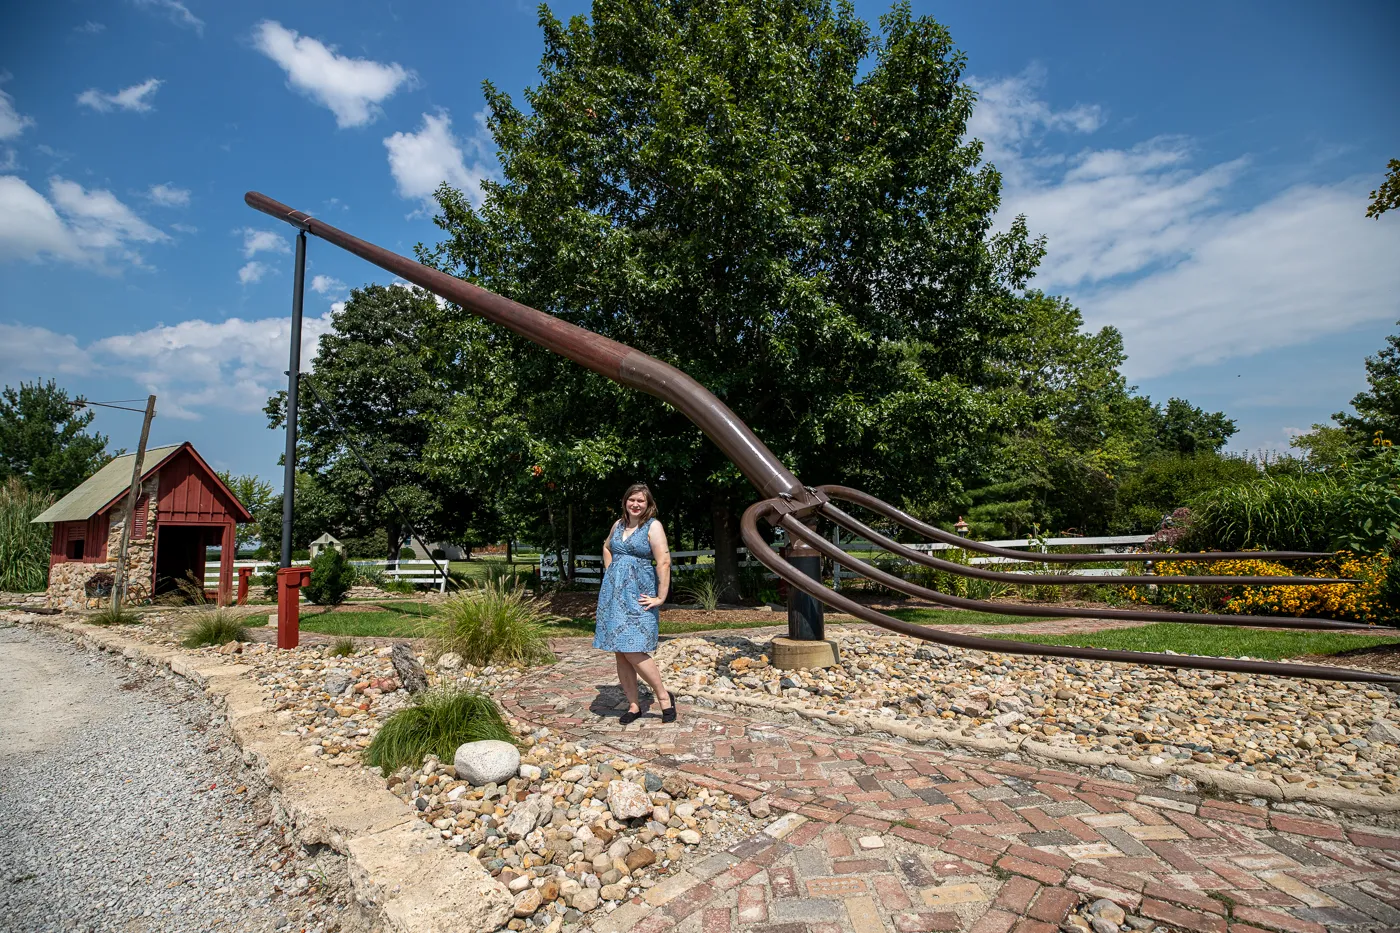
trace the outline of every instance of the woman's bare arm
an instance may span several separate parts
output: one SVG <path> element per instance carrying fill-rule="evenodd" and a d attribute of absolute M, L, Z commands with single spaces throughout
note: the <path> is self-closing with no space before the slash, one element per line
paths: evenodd
<path fill-rule="evenodd" d="M 655 605 L 659 605 L 665 602 L 669 592 L 671 565 L 671 559 L 667 538 L 661 523 L 654 521 L 648 530 L 648 539 L 655 562 L 658 582 L 658 592 L 655 598 Z"/>
<path fill-rule="evenodd" d="M 610 529 L 608 536 L 605 539 L 602 550 L 603 562 L 603 568 L 606 572 L 612 561 L 612 556 L 610 548 L 610 543 L 612 532 L 616 528 L 617 522 L 614 522 L 614 524 Z"/>

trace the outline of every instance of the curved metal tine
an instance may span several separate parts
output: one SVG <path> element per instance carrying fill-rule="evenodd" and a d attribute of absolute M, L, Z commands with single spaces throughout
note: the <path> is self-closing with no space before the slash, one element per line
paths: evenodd
<path fill-rule="evenodd" d="M 771 549 L 758 533 L 755 520 L 776 511 L 773 499 L 758 502 L 746 510 L 741 520 L 741 536 L 750 553 L 784 581 L 834 609 L 899 634 L 952 647 L 1010 654 L 1070 658 L 1187 669 L 1195 669 L 1360 683 L 1376 683 L 1400 686 L 1400 676 L 1362 670 L 1275 662 L 1050 645 L 955 634 L 902 621 L 855 602 L 799 571 Z"/>
<path fill-rule="evenodd" d="M 1258 585 L 1325 585 L 1354 582 L 1346 579 L 1303 577 L 1205 576 L 1123 576 L 1105 577 L 1045 574 L 1029 575 L 988 570 L 941 559 L 901 544 L 881 534 L 828 502 L 819 507 L 818 512 L 843 528 L 890 552 L 920 564 L 961 576 L 1018 584 L 1032 582 L 1038 585 L 1102 584 L 1121 585 L 1226 585 L 1235 584 Z M 1037 555 L 1028 551 L 1022 558 L 1027 563 L 1039 563 Z M 1117 555 L 1102 555 L 1101 561 L 1114 562 Z"/>
<path fill-rule="evenodd" d="M 882 515 L 923 536 L 989 555 L 1025 560 L 1026 553 L 970 540 L 927 524 L 895 507 L 862 491 L 838 485 L 823 485 L 815 488 L 833 498 L 854 503 Z M 1264 559 L 1271 560 L 1288 560 L 1335 557 L 1331 552 L 1258 552 L 1199 552 L 1191 553 L 1145 552 L 1114 555 L 1114 561 L 1172 561 L 1187 560 L 1206 561 Z M 1060 554 L 1044 553 L 1035 556 L 1034 561 L 1044 563 L 1077 563 L 1103 561 L 1103 555 Z"/>
<path fill-rule="evenodd" d="M 1233 616 L 1124 609 L 1094 609 L 1078 607 L 1042 607 L 1019 603 L 993 603 L 952 596 L 911 583 L 854 558 L 790 515 L 785 515 L 777 522 L 785 531 L 832 559 L 870 579 L 901 592 L 953 607 L 997 614 L 1052 618 L 1067 617 L 1217 625 L 1238 627 L 1355 631 L 1375 631 L 1374 627 L 1366 624 L 1332 620 L 1286 617 Z"/>

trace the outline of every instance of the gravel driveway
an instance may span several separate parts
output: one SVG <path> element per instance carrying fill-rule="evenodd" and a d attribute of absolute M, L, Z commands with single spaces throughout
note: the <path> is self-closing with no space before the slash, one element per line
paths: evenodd
<path fill-rule="evenodd" d="M 264 784 L 242 764 L 239 750 L 202 694 L 179 677 L 70 643 L 50 634 L 0 621 L 0 666 L 8 680 L 0 728 L 0 923 L 7 931 L 70 931 L 341 930 L 354 925 L 344 907 L 344 872 L 335 854 L 286 847 Z"/>

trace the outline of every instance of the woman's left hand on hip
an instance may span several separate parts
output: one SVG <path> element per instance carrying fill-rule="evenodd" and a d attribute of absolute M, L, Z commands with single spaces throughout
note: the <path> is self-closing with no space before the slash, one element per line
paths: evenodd
<path fill-rule="evenodd" d="M 642 594 L 639 598 L 639 602 L 645 609 L 650 610 L 658 607 L 663 604 L 663 600 L 655 596 Z"/>

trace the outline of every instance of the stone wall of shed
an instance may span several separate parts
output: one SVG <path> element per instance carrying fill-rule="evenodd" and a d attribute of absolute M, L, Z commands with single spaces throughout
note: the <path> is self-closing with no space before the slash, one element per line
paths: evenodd
<path fill-rule="evenodd" d="M 87 598 L 84 584 L 97 573 L 115 573 L 119 555 L 125 501 L 115 507 L 109 530 L 106 551 L 109 559 L 100 562 L 68 561 L 51 566 L 46 602 L 51 608 L 66 609 L 100 608 L 110 604 L 110 597 Z M 131 539 L 128 544 L 128 580 L 141 585 L 149 592 L 154 586 L 154 555 L 157 525 L 159 473 L 149 477 L 142 486 L 141 494 L 147 496 L 146 534 L 143 539 Z"/>

